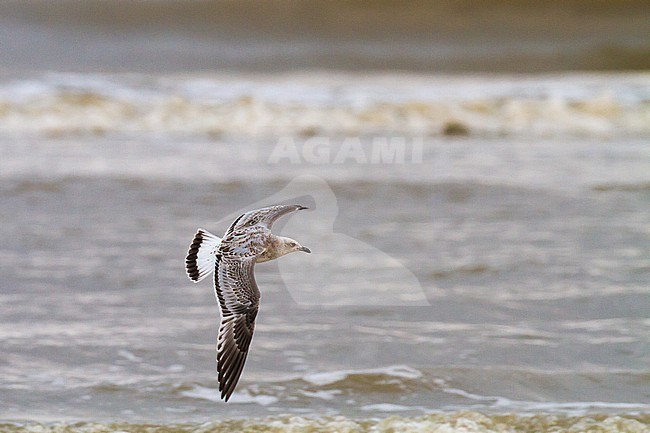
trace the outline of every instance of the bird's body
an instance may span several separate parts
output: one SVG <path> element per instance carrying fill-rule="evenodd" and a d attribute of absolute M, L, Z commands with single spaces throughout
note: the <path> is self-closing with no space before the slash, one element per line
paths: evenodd
<path fill-rule="evenodd" d="M 260 294 L 254 275 L 254 264 L 272 260 L 295 251 L 311 252 L 292 239 L 271 234 L 272 223 L 283 215 L 306 208 L 299 205 L 276 205 L 248 212 L 238 217 L 226 232 L 222 239 L 202 229 L 198 230 L 190 247 L 186 260 L 186 271 L 191 281 L 198 282 L 214 271 L 214 286 L 221 313 L 221 319 L 217 347 L 217 366 L 219 386 L 222 399 L 228 401 L 241 375 L 252 337 L 259 305 Z"/>

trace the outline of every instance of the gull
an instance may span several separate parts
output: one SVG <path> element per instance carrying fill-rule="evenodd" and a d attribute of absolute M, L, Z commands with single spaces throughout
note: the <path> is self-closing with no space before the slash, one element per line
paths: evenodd
<path fill-rule="evenodd" d="M 260 293 L 255 280 L 254 271 L 255 264 L 270 261 L 292 252 L 300 251 L 310 253 L 311 251 L 293 239 L 272 234 L 271 229 L 273 223 L 282 216 L 306 208 L 300 205 L 275 205 L 247 212 L 235 219 L 222 238 L 212 234 L 203 229 L 198 229 L 190 246 L 186 259 L 186 273 L 195 284 L 214 272 L 214 288 L 220 308 L 220 323 L 217 344 L 217 368 L 220 396 L 227 402 L 234 390 L 241 375 L 248 352 L 252 337 L 259 305 Z"/>

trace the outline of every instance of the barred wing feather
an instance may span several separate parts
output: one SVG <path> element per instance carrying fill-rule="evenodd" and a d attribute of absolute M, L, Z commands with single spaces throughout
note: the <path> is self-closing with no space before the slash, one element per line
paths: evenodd
<path fill-rule="evenodd" d="M 256 317 L 259 305 L 259 292 L 253 273 L 255 258 L 238 259 L 219 256 L 216 267 L 215 278 L 215 289 L 221 310 L 221 321 L 219 329 L 217 348 L 217 367 L 219 386 L 222 400 L 228 401 L 236 386 L 243 370 L 254 330 Z"/>

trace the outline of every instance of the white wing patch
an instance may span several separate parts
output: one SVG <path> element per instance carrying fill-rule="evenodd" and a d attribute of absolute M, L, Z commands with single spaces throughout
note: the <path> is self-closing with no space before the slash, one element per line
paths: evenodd
<path fill-rule="evenodd" d="M 221 242 L 221 238 L 203 229 L 198 229 L 190 246 L 186 259 L 186 271 L 189 278 L 195 283 L 202 280 L 213 272 L 215 268 L 217 250 Z"/>

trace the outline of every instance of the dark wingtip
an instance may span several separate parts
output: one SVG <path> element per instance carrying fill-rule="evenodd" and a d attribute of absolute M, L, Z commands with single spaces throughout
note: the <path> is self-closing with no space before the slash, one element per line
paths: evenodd
<path fill-rule="evenodd" d="M 297 209 L 298 210 L 304 210 L 309 209 L 309 208 L 305 206 L 299 205 L 295 205 L 298 206 Z"/>
<path fill-rule="evenodd" d="M 229 399 L 232 393 L 232 392 L 229 393 L 223 382 L 219 378 L 219 385 L 220 397 L 224 402 L 228 402 Z"/>

